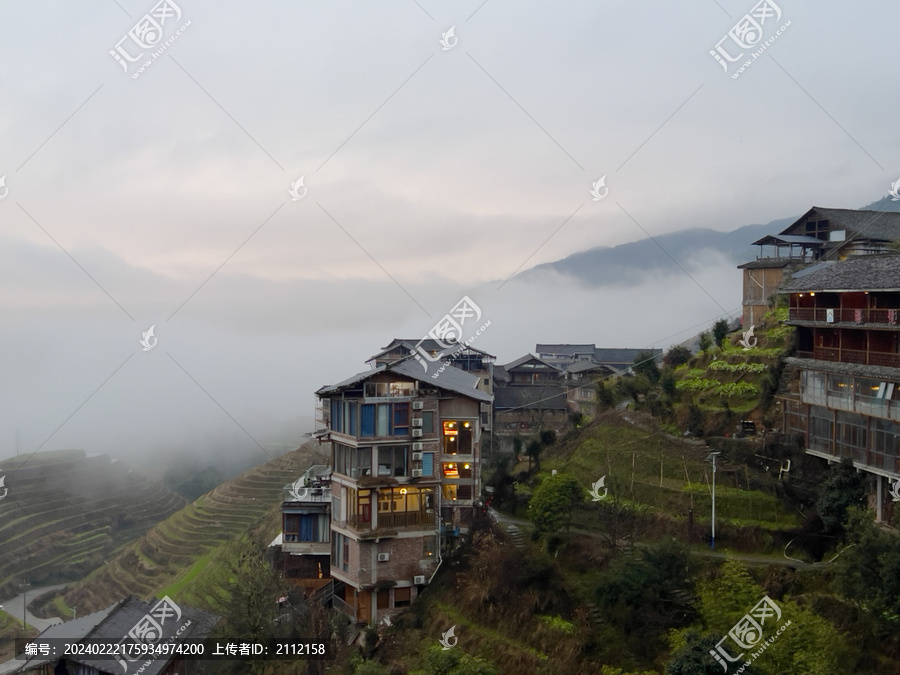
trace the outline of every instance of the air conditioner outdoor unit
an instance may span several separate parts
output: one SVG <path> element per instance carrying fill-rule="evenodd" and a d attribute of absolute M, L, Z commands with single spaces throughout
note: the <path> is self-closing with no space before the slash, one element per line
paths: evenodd
<path fill-rule="evenodd" d="M 834 310 L 832 309 L 827 309 L 826 312 L 826 321 L 832 323 L 835 321 L 834 316 Z"/>
<path fill-rule="evenodd" d="M 420 452 L 414 452 L 412 457 L 413 461 L 421 461 L 422 459 L 422 453 Z"/>
<path fill-rule="evenodd" d="M 415 437 L 422 437 L 423 433 L 422 429 L 413 429 L 412 432 L 412 436 Z"/>
<path fill-rule="evenodd" d="M 389 561 L 390 555 L 389 553 L 378 553 L 377 558 L 379 563 L 380 562 L 385 562 Z"/>
<path fill-rule="evenodd" d="M 412 404 L 412 409 L 415 410 L 422 410 L 423 408 L 424 403 L 421 401 L 414 401 Z"/>
<path fill-rule="evenodd" d="M 418 477 L 422 477 L 423 475 L 423 470 L 421 469 L 413 469 L 411 473 L 411 474 L 413 478 Z"/>
<path fill-rule="evenodd" d="M 424 442 L 414 442 L 413 445 L 413 451 L 418 452 L 422 451 L 424 446 Z"/>
<path fill-rule="evenodd" d="M 412 421 L 412 426 L 415 427 L 422 427 L 423 423 L 421 418 L 414 418 Z"/>
<path fill-rule="evenodd" d="M 414 576 L 413 579 L 413 583 L 416 585 L 424 585 L 426 582 L 425 577 L 424 575 L 420 575 L 418 576 Z"/>

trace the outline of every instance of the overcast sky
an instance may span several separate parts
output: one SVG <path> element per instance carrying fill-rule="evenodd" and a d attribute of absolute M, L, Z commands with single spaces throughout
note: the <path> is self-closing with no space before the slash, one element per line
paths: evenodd
<path fill-rule="evenodd" d="M 517 271 L 596 246 L 609 246 L 690 227 L 727 230 L 801 213 L 813 205 L 855 208 L 882 197 L 900 174 L 896 35 L 900 6 L 883 0 L 859 4 L 699 0 L 691 3 L 390 0 L 375 2 L 158 3 L 130 0 L 0 3 L 0 234 L 0 458 L 20 453 L 72 447 L 148 462 L 173 452 L 206 454 L 298 444 L 310 426 L 315 389 L 365 369 L 363 361 L 396 336 L 420 337 L 466 293 L 492 322 L 478 344 L 505 363 L 533 349 L 536 342 L 593 342 L 601 346 L 668 347 L 740 307 L 740 275 L 731 262 L 702 254 L 665 274 L 650 275 L 640 287 L 587 289 L 565 278 L 502 283 Z M 717 47 L 736 60 L 726 72 L 709 52 Z M 143 352 L 138 340 L 153 324 L 157 347 Z M 737 67 L 768 41 L 764 51 L 736 79 Z M 762 41 L 743 18 L 748 12 L 760 23 Z M 159 43 L 146 13 L 162 24 Z"/>

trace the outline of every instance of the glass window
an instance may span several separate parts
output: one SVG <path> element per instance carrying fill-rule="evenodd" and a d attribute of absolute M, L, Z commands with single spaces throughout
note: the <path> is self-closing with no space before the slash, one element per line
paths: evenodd
<path fill-rule="evenodd" d="M 408 446 L 386 446 L 378 448 L 378 476 L 408 476 Z"/>
<path fill-rule="evenodd" d="M 423 435 L 430 435 L 434 433 L 434 411 L 423 411 L 421 414 Z"/>
<path fill-rule="evenodd" d="M 394 596 L 394 604 L 395 608 L 400 607 L 406 607 L 410 606 L 411 598 L 411 590 L 409 587 L 393 588 Z"/>
<path fill-rule="evenodd" d="M 370 437 L 375 435 L 375 404 L 363 404 L 361 407 L 361 423 L 360 436 L 365 437 Z"/>
<path fill-rule="evenodd" d="M 393 405 L 393 435 L 409 435 L 409 403 L 398 403 Z"/>
<path fill-rule="evenodd" d="M 390 436 L 390 404 L 377 404 L 376 428 L 375 435 L 379 437 Z"/>
<path fill-rule="evenodd" d="M 427 536 L 423 538 L 423 557 L 427 558 L 430 557 L 434 557 L 436 552 L 436 537 L 432 536 Z"/>

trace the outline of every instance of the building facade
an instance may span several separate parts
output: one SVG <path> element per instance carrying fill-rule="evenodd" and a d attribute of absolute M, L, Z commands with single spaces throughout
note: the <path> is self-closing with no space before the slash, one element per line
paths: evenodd
<path fill-rule="evenodd" d="M 331 575 L 335 581 L 333 604 L 358 622 L 375 623 L 410 605 L 420 588 L 429 583 L 440 563 L 441 553 L 470 528 L 480 493 L 481 430 L 481 407 L 492 402 L 491 396 L 478 388 L 481 377 L 438 362 L 428 370 L 410 356 L 382 363 L 341 383 L 321 388 L 316 394 L 324 404 L 327 430 L 319 439 L 332 445 L 331 500 Z"/>
<path fill-rule="evenodd" d="M 293 585 L 303 587 L 308 597 L 328 584 L 330 579 L 331 529 L 331 467 L 326 465 L 313 465 L 296 481 L 284 487 L 282 505 L 282 532 L 273 544 L 279 548 L 280 564 L 284 577 Z"/>
<path fill-rule="evenodd" d="M 757 259 L 739 266 L 743 271 L 742 323 L 745 327 L 758 324 L 769 309 L 769 303 L 783 282 L 796 272 L 812 264 L 826 260 L 840 260 L 863 255 L 882 253 L 888 250 L 892 241 L 900 240 L 900 213 L 865 210 L 836 209 L 813 207 L 779 234 L 766 236 L 752 243 L 760 248 Z"/>
<path fill-rule="evenodd" d="M 900 255 L 881 254 L 858 257 L 837 262 L 825 262 L 809 268 L 784 285 L 781 290 L 789 296 L 789 324 L 797 328 L 797 357 L 787 358 L 787 367 L 794 372 L 787 389 L 777 396 L 783 405 L 783 430 L 803 436 L 807 453 L 835 462 L 849 456 L 858 470 L 871 474 L 874 487 L 870 498 L 880 521 L 892 502 L 887 493 L 900 478 Z"/>

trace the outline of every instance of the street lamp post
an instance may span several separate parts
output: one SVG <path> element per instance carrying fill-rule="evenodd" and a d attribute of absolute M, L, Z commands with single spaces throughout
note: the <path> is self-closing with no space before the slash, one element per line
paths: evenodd
<path fill-rule="evenodd" d="M 26 619 L 27 611 L 26 613 L 27 601 L 27 589 L 30 585 L 28 582 L 19 584 L 23 591 L 23 629 L 27 630 L 27 624 Z"/>
<path fill-rule="evenodd" d="M 717 456 L 721 454 L 719 451 L 714 451 L 709 454 L 706 461 L 711 461 L 712 465 L 712 503 L 711 526 L 711 549 L 715 551 L 715 504 L 716 494 L 715 490 L 716 470 L 716 462 Z"/>

